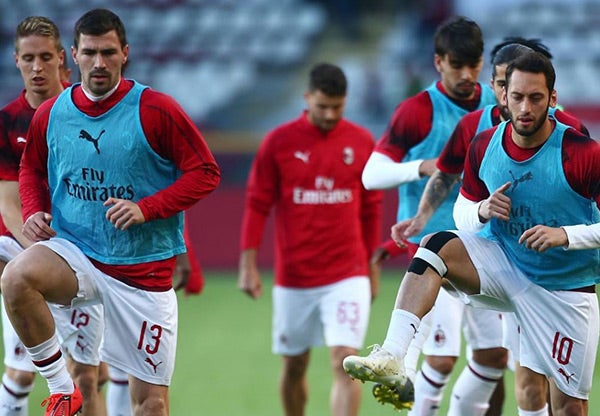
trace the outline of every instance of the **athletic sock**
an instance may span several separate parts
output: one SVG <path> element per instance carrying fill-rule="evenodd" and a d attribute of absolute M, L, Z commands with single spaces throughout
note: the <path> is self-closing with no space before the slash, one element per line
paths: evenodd
<path fill-rule="evenodd" d="M 518 408 L 518 416 L 549 416 L 548 405 L 546 404 L 542 409 L 534 411 L 528 411 Z"/>
<path fill-rule="evenodd" d="M 28 416 L 28 404 L 29 394 L 33 389 L 33 384 L 24 387 L 8 377 L 6 373 L 2 377 L 2 385 L 0 388 L 0 416 Z"/>
<path fill-rule="evenodd" d="M 55 334 L 51 338 L 34 347 L 26 348 L 35 366 L 39 372 L 47 381 L 49 389 L 51 394 L 62 393 L 71 394 L 74 390 L 74 384 L 67 370 L 66 363 L 61 351 Z"/>
<path fill-rule="evenodd" d="M 106 392 L 107 414 L 111 416 L 128 416 L 132 415 L 131 405 L 128 381 L 128 377 L 126 373 L 109 365 L 109 381 Z"/>
<path fill-rule="evenodd" d="M 404 360 L 408 347 L 416 332 L 419 326 L 420 321 L 418 317 L 410 312 L 399 309 L 394 309 L 390 321 L 386 337 L 382 347 L 396 356 L 398 360 Z"/>
<path fill-rule="evenodd" d="M 448 416 L 459 416 L 468 414 L 475 416 L 483 416 L 488 408 L 490 399 L 498 382 L 502 377 L 504 371 L 500 369 L 484 366 L 470 360 L 467 367 L 465 367 L 453 387 Z"/>
<path fill-rule="evenodd" d="M 406 374 L 410 380 L 414 382 L 416 375 L 419 358 L 424 344 L 429 335 L 431 329 L 432 315 L 432 311 L 430 311 L 422 318 L 417 332 L 409 345 L 404 361 Z"/>
<path fill-rule="evenodd" d="M 425 360 L 421 365 L 421 369 L 417 374 L 414 385 L 415 389 L 415 401 L 412 410 L 407 414 L 410 416 L 433 416 L 438 414 L 439 409 L 445 387 L 450 378 L 450 375 L 445 375 L 432 368 Z"/>

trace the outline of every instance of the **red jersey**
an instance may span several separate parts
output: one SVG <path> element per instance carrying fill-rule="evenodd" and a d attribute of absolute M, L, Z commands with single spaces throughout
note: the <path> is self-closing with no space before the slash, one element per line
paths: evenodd
<path fill-rule="evenodd" d="M 470 142 L 476 136 L 478 127 L 481 119 L 484 113 L 484 109 L 480 109 L 466 115 L 460 120 L 450 138 L 441 153 L 437 161 L 437 168 L 444 173 L 453 174 L 461 174 L 463 171 L 465 160 Z M 557 109 L 553 116 L 562 123 L 572 127 L 581 132 L 587 135 L 587 130 L 577 118 L 563 111 Z M 491 125 L 496 126 L 501 122 L 499 107 L 495 106 L 489 114 L 491 118 Z"/>
<path fill-rule="evenodd" d="M 168 187 L 136 202 L 147 221 L 169 217 L 190 207 L 215 189 L 220 179 L 220 172 L 216 162 L 201 134 L 180 106 L 171 97 L 148 88 L 142 94 L 139 108 L 142 127 L 149 144 L 158 155 L 173 162 L 183 174 Z M 37 212 L 44 211 L 48 203 L 49 195 L 46 188 L 48 151 L 46 136 L 50 111 L 57 97 L 44 101 L 35 114 L 28 133 L 28 143 L 23 154 L 19 179 L 24 219 Z M 135 265 L 108 265 L 92 261 L 100 270 L 133 286 L 149 290 L 162 291 L 170 288 L 175 262 L 175 257 L 166 260 Z M 73 101 L 80 111 L 92 117 L 99 116 L 112 108 L 129 92 L 133 85 L 133 81 L 122 79 L 116 91 L 104 100 L 97 102 L 92 101 L 86 97 L 80 85 L 75 85 L 71 92 Z"/>
<path fill-rule="evenodd" d="M 302 116 L 277 128 L 268 134 L 260 146 L 252 166 L 247 186 L 246 204 L 241 235 L 241 249 L 258 248 L 261 241 L 265 222 L 271 208 L 275 206 L 275 283 L 280 286 L 305 288 L 326 285 L 349 277 L 369 274 L 368 261 L 379 241 L 380 233 L 382 191 L 365 191 L 361 181 L 362 170 L 374 147 L 374 139 L 368 131 L 343 119 L 331 131 L 323 132 L 310 123 L 305 112 Z"/>
<path fill-rule="evenodd" d="M 18 181 L 19 169 L 19 163 L 25 146 L 28 128 L 35 111 L 29 104 L 25 98 L 25 89 L 16 99 L 9 103 L 0 110 L 0 180 L 7 181 Z M 4 225 L 0 217 L 0 235 L 11 235 Z"/>
<path fill-rule="evenodd" d="M 563 166 L 566 180 L 574 191 L 588 199 L 595 199 L 597 204 L 600 208 L 600 145 L 592 139 L 571 128 L 564 133 L 562 144 Z M 479 168 L 491 139 L 498 126 L 480 132 L 474 139 L 468 151 L 468 156 L 465 161 L 463 182 L 460 192 L 466 198 L 472 201 L 480 201 L 485 199 L 491 194 L 479 176 Z M 523 161 L 532 157 L 541 148 L 525 149 L 517 146 L 511 138 L 512 126 L 509 122 L 505 130 L 502 143 L 505 150 L 509 157 L 516 161 Z"/>
<path fill-rule="evenodd" d="M 423 141 L 428 135 L 431 130 L 433 121 L 433 105 L 430 97 L 428 91 L 423 91 L 413 96 L 408 98 L 398 105 L 392 116 L 390 123 L 384 134 L 376 144 L 375 151 L 386 155 L 396 162 L 401 162 L 408 151 Z M 479 106 L 481 95 L 481 85 L 477 84 L 474 96 L 470 99 L 465 101 L 453 100 L 457 105 L 470 111 L 472 111 Z M 439 80 L 435 85 L 444 95 L 448 96 Z"/>

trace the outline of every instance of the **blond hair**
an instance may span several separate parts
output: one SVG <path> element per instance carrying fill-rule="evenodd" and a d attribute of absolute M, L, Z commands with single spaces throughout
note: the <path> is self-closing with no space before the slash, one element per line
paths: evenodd
<path fill-rule="evenodd" d="M 32 36 L 41 36 L 51 38 L 54 40 L 57 52 L 61 52 L 62 48 L 59 29 L 56 24 L 51 20 L 42 16 L 30 16 L 20 22 L 16 29 L 14 42 L 15 46 L 15 51 L 18 52 L 18 43 L 21 38 Z"/>

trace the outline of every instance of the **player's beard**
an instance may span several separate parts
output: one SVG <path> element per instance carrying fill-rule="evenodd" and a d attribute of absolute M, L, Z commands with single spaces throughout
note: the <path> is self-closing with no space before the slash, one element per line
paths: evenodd
<path fill-rule="evenodd" d="M 474 93 L 476 84 L 471 82 L 461 82 L 454 87 L 452 91 L 455 96 L 460 99 L 466 99 L 470 98 L 473 94 Z"/>
<path fill-rule="evenodd" d="M 498 105 L 498 108 L 501 116 L 504 121 L 509 120 L 511 116 L 507 106 L 503 105 Z"/>
<path fill-rule="evenodd" d="M 544 123 L 547 117 L 547 112 L 548 108 L 547 107 L 544 117 L 540 117 L 533 125 L 528 128 L 519 128 L 518 119 L 511 114 L 513 128 L 517 134 L 524 137 L 528 137 L 532 136 L 540 130 Z"/>

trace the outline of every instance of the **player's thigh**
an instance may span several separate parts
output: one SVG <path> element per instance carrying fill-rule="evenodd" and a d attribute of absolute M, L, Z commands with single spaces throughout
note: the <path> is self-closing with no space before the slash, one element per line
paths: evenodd
<path fill-rule="evenodd" d="M 461 351 L 462 333 L 461 329 L 465 304 L 458 298 L 448 293 L 445 289 L 441 289 L 435 301 L 435 306 L 432 310 L 431 315 L 431 331 L 423 346 L 423 354 L 431 356 L 442 356 L 455 357 L 460 356 Z"/>
<path fill-rule="evenodd" d="M 420 245 L 434 253 L 442 260 L 447 269 L 445 276 L 452 284 L 455 287 L 468 294 L 478 293 L 480 285 L 478 272 L 471 259 L 468 251 L 466 247 L 466 243 L 458 232 L 444 232 L 430 235 L 426 237 Z M 451 236 L 457 237 L 448 239 Z"/>
<path fill-rule="evenodd" d="M 369 279 L 365 276 L 358 276 L 343 280 L 328 286 L 327 291 L 321 299 L 320 304 L 320 311 L 324 332 L 325 344 L 330 347 L 337 346 L 350 347 L 356 349 L 362 348 L 368 325 L 371 302 L 371 296 Z"/>
<path fill-rule="evenodd" d="M 10 288 L 5 295 L 11 298 L 26 286 L 42 293 L 47 301 L 62 304 L 69 304 L 72 298 L 76 296 L 78 285 L 76 275 L 74 271 L 66 260 L 44 242 L 35 244 L 12 259 L 5 268 L 2 279 L 2 288 Z"/>

